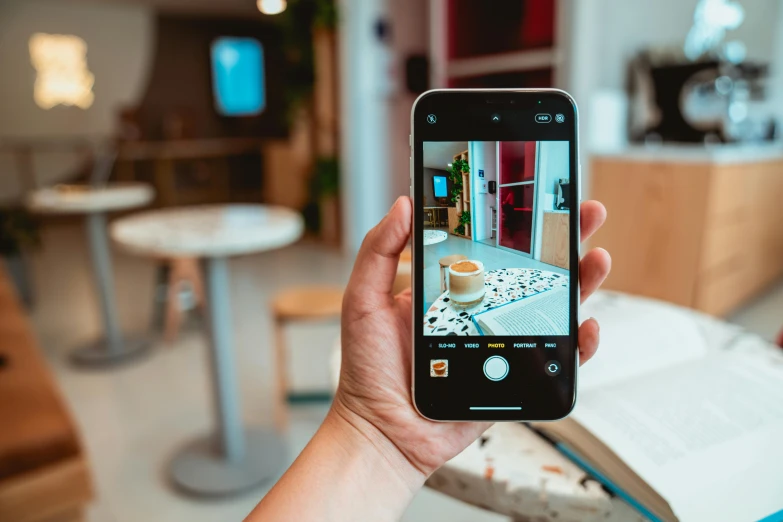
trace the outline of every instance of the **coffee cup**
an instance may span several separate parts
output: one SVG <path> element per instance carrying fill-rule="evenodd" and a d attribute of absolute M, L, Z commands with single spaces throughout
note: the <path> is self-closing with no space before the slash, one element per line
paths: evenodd
<path fill-rule="evenodd" d="M 464 307 L 469 307 L 477 305 L 483 300 L 485 293 L 485 288 L 484 284 L 485 278 L 484 265 L 480 261 L 472 260 L 461 260 L 450 265 L 448 271 L 448 280 L 449 296 L 452 303 L 457 306 Z"/>
<path fill-rule="evenodd" d="M 443 361 L 439 361 L 432 364 L 432 368 L 436 375 L 441 376 L 445 375 L 447 367 L 447 363 Z"/>

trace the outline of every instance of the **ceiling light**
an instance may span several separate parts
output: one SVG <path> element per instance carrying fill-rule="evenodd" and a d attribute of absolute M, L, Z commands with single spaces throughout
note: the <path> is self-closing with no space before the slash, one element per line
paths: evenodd
<path fill-rule="evenodd" d="M 287 4 L 287 0 L 257 0 L 257 7 L 261 13 L 268 15 L 276 15 L 281 13 L 286 10 Z"/>
<path fill-rule="evenodd" d="M 447 163 L 447 166 L 450 167 L 452 166 L 452 163 Z"/>

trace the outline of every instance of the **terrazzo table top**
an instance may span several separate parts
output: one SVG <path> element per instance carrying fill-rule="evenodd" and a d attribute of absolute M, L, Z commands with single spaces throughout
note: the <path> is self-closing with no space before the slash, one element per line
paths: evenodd
<path fill-rule="evenodd" d="M 434 473 L 427 482 L 427 486 L 452 497 L 506 516 L 520 522 L 643 522 L 647 520 L 622 500 L 608 493 L 593 479 L 525 425 L 520 423 L 496 423 L 476 441 Z M 597 354 L 580 372 L 580 389 L 592 386 L 601 375 L 622 373 L 637 366 L 638 352 L 634 342 L 642 328 L 648 344 L 687 342 L 695 336 L 713 351 L 735 350 L 759 355 L 777 352 L 778 348 L 741 328 L 698 312 L 659 301 L 612 292 L 598 291 L 580 309 L 580 317 L 595 317 L 602 326 L 601 345 Z M 338 337 L 332 359 L 333 383 L 336 388 L 340 367 L 340 342 Z"/>
<path fill-rule="evenodd" d="M 261 205 L 206 205 L 144 212 L 114 221 L 110 229 L 112 239 L 124 247 L 138 254 L 153 256 L 221 257 L 259 252 L 283 247 L 298 240 L 303 232 L 303 220 L 300 214 L 286 207 Z"/>
<path fill-rule="evenodd" d="M 423 245 L 426 246 L 442 242 L 447 239 L 448 235 L 445 231 L 435 230 L 423 230 Z"/>
<path fill-rule="evenodd" d="M 153 187 L 147 183 L 127 182 L 118 182 L 101 186 L 79 185 L 60 185 L 35 191 L 29 198 L 28 203 L 31 210 L 42 213 L 79 214 L 125 210 L 141 207 L 147 205 L 153 200 L 155 193 Z"/>
<path fill-rule="evenodd" d="M 568 287 L 568 276 L 536 269 L 512 268 L 486 271 L 485 282 L 485 297 L 483 301 L 474 307 L 466 309 L 459 309 L 451 306 L 448 290 L 438 297 L 428 309 L 424 316 L 425 335 L 479 335 L 475 325 L 471 319 L 474 313 L 482 312 L 524 297 L 528 297 L 538 293 L 560 287 Z"/>

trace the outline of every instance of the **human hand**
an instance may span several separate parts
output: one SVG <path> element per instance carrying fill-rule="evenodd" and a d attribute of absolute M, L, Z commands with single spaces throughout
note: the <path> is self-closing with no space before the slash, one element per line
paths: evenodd
<path fill-rule="evenodd" d="M 395 297 L 391 294 L 400 254 L 407 245 L 412 225 L 412 205 L 408 197 L 398 199 L 384 220 L 369 232 L 361 247 L 344 297 L 342 316 L 342 362 L 340 382 L 330 415 L 340 419 L 357 430 L 361 436 L 371 442 L 408 483 L 422 480 L 464 449 L 489 427 L 490 423 L 442 423 L 430 421 L 420 416 L 413 407 L 411 398 L 412 316 L 411 289 L 406 290 Z M 585 300 L 599 287 L 609 273 L 611 262 L 610 256 L 604 249 L 590 250 L 580 262 L 581 301 Z M 589 201 L 581 204 L 581 240 L 586 240 L 602 225 L 607 212 L 601 203 Z M 593 318 L 581 323 L 578 334 L 581 364 L 590 359 L 597 350 L 599 339 L 599 325 Z"/>

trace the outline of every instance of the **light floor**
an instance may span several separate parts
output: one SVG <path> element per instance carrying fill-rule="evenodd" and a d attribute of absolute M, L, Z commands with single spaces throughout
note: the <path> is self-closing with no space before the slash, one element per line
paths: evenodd
<path fill-rule="evenodd" d="M 171 347 L 156 341 L 149 356 L 132 364 L 108 371 L 86 371 L 73 368 L 64 359 L 71 349 L 99 334 L 99 324 L 83 230 L 73 225 L 45 228 L 42 250 L 30 261 L 38 300 L 32 317 L 41 345 L 78 424 L 89 456 L 97 492 L 88 516 L 91 522 L 174 522 L 241 521 L 272 484 L 229 499 L 195 500 L 177 493 L 167 481 L 166 464 L 175 451 L 194 436 L 209 432 L 212 422 L 206 341 L 199 328 L 189 328 Z M 250 425 L 271 425 L 269 345 L 272 341 L 267 301 L 275 290 L 296 284 L 319 283 L 345 284 L 353 262 L 336 251 L 312 244 L 302 243 L 280 251 L 234 259 L 230 262 L 235 341 L 244 417 Z M 328 357 L 339 328 L 336 324 L 291 327 L 289 373 L 294 389 L 329 389 Z M 114 261 L 119 317 L 128 331 L 145 332 L 149 326 L 156 269 L 151 261 L 115 252 Z M 467 505 L 424 488 L 415 499 L 403 519 L 407 522 L 446 520 L 457 522 L 493 522 L 507 519 Z M 291 431 L 287 437 L 291 462 L 319 426 L 328 405 L 293 406 Z"/>
<path fill-rule="evenodd" d="M 69 350 L 99 333 L 99 326 L 83 233 L 78 227 L 64 226 L 45 229 L 43 248 L 31 261 L 38 301 L 32 318 L 43 348 L 77 421 L 89 455 L 97 489 L 96 498 L 89 513 L 91 522 L 240 521 L 266 492 L 268 485 L 234 498 L 221 500 L 196 500 L 180 495 L 166 481 L 166 463 L 175 451 L 193 436 L 209 431 L 211 423 L 206 341 L 198 329 L 187 330 L 172 347 L 156 343 L 151 354 L 138 362 L 110 371 L 78 371 L 64 361 Z M 234 259 L 231 263 L 235 339 L 245 418 L 250 424 L 267 425 L 271 422 L 269 348 L 272 339 L 266 303 L 273 291 L 294 284 L 324 282 L 344 284 L 353 263 L 334 250 L 304 243 L 276 252 Z M 119 314 L 123 323 L 130 331 L 144 331 L 148 325 L 152 302 L 154 265 L 148 260 L 116 253 L 114 258 Z M 328 359 L 332 338 L 338 333 L 337 325 L 301 326 L 290 333 L 289 373 L 296 388 L 328 388 Z M 498 522 L 506 519 L 425 489 L 419 493 L 405 515 L 404 521 Z M 771 340 L 783 325 L 783 282 L 730 318 Z M 328 406 L 294 406 L 289 442 L 291 461 L 315 432 Z M 425 247 L 427 267 L 437 263 L 437 259 L 465 240 L 452 237 L 444 243 Z"/>
<path fill-rule="evenodd" d="M 456 236 L 448 233 L 448 237 L 445 241 L 424 247 L 424 302 L 427 307 L 441 295 L 439 259 L 448 255 L 461 254 L 483 263 L 486 271 L 504 268 L 528 268 L 552 271 L 556 273 L 567 274 L 567 270 L 562 269 L 513 252 L 495 247 L 493 239 L 491 246 L 485 242 L 476 242 Z"/>

